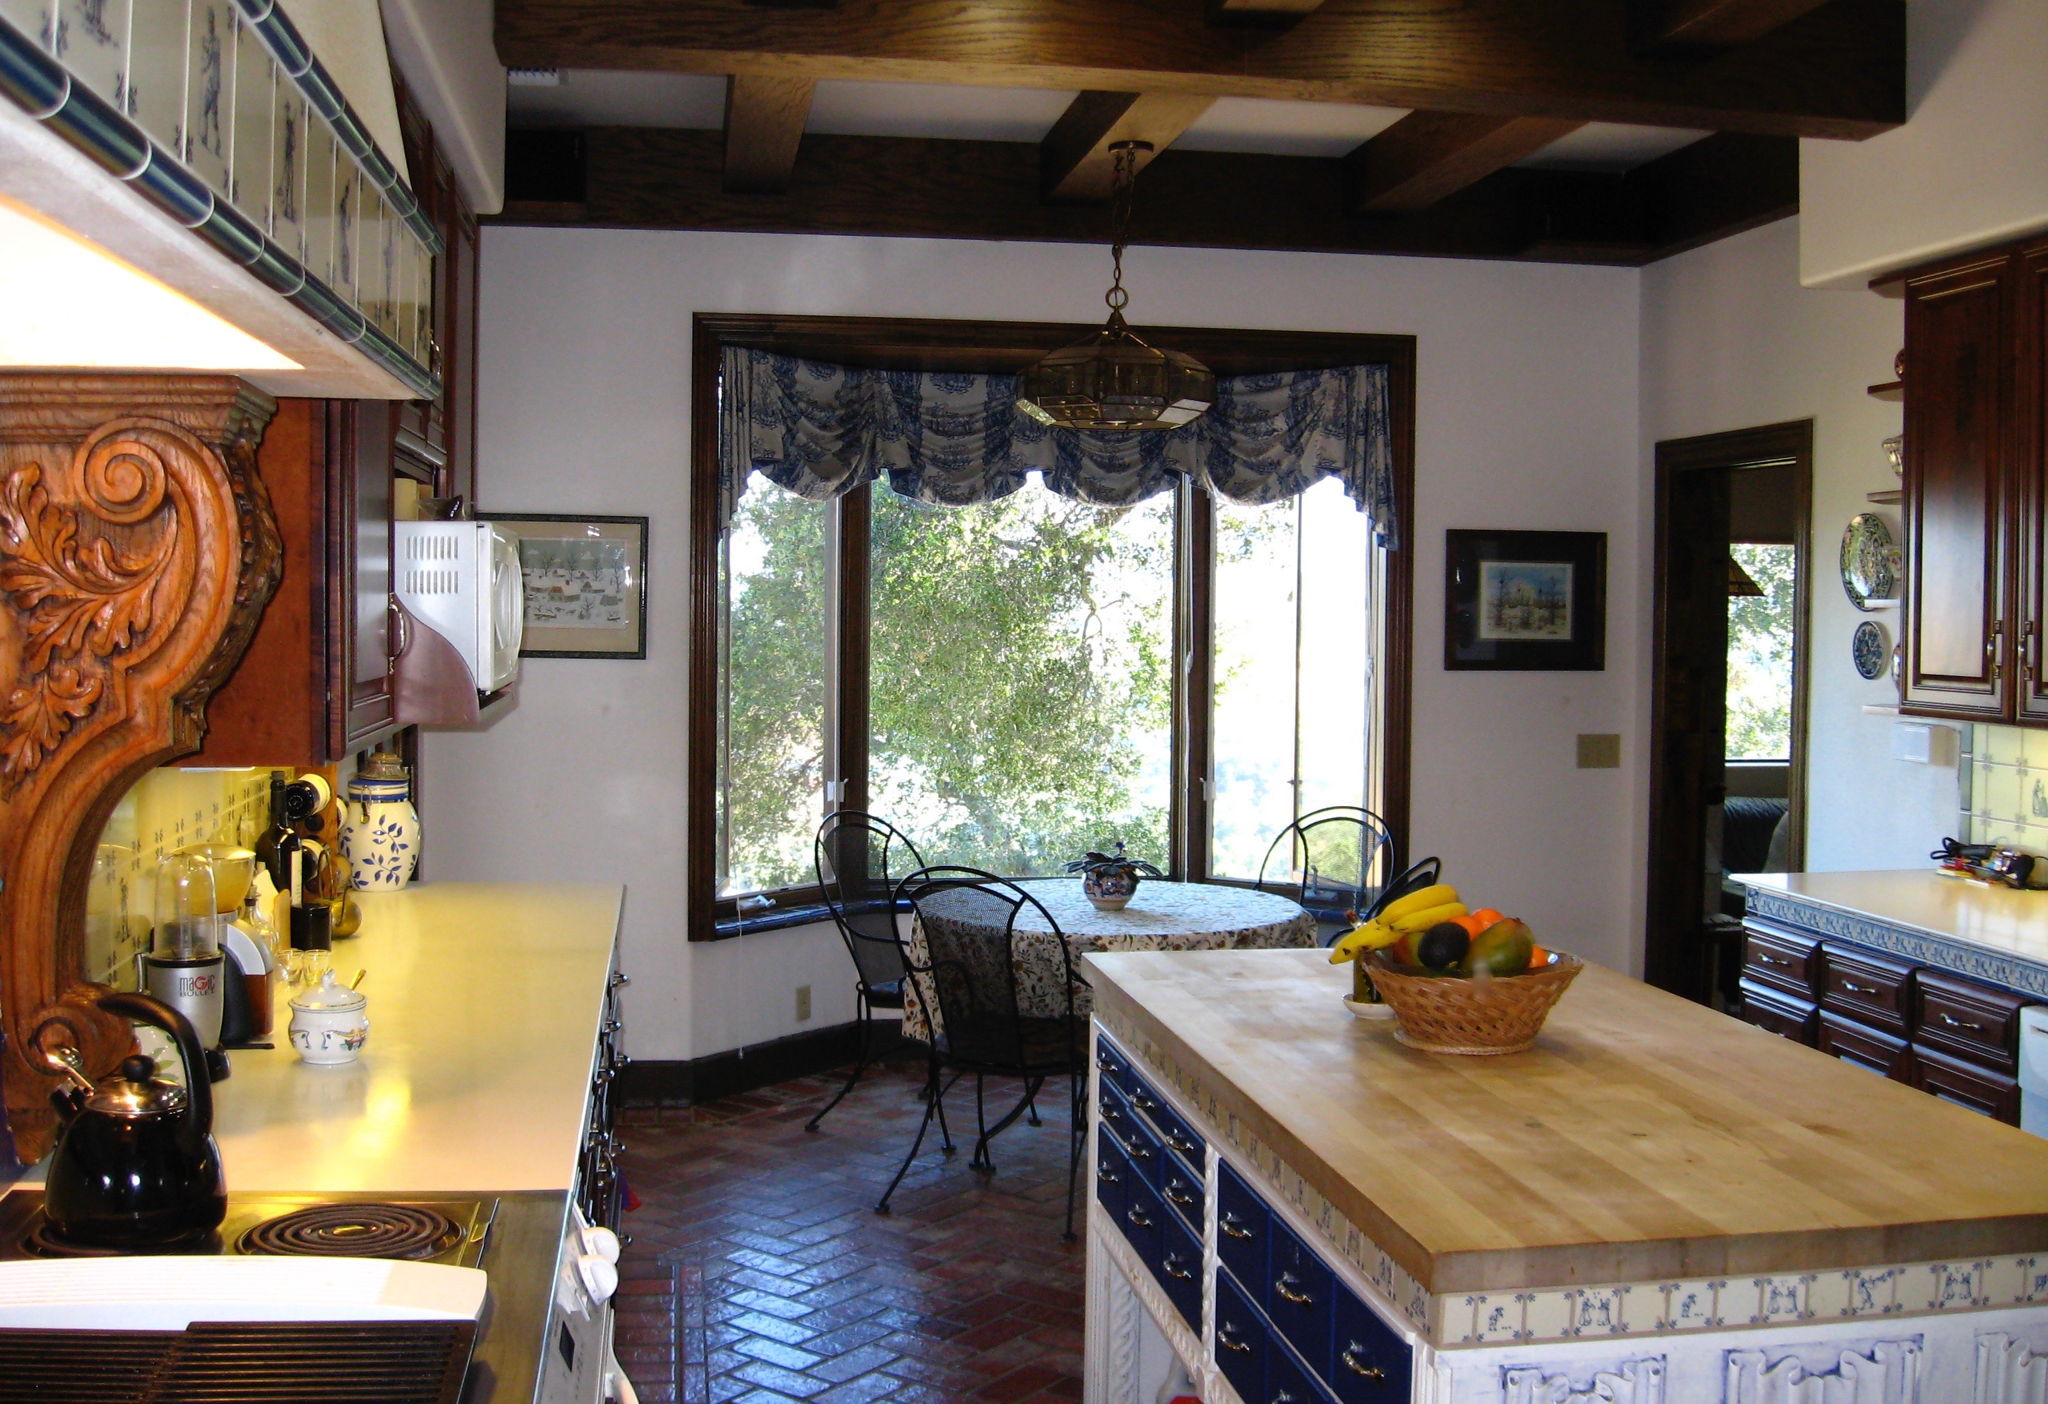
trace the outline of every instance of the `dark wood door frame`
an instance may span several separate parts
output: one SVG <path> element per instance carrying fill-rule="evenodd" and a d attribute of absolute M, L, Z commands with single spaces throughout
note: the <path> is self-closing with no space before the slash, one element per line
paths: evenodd
<path fill-rule="evenodd" d="M 1676 773 L 1670 743 L 1683 699 L 1674 695 L 1673 660 L 1687 643 L 1672 580 L 1674 554 L 1684 546 L 1680 533 L 1696 533 L 1704 525 L 1686 520 L 1674 509 L 1688 475 L 1789 465 L 1794 470 L 1793 535 L 1795 551 L 1794 637 L 1791 718 L 1792 752 L 1788 782 L 1788 868 L 1803 867 L 1809 619 L 1812 421 L 1802 420 L 1662 442 L 1656 444 L 1649 820 L 1644 976 L 1648 982 L 1703 1001 L 1709 992 L 1710 956 L 1700 948 L 1704 896 L 1699 859 L 1705 834 L 1701 787 L 1694 778 Z"/>
<path fill-rule="evenodd" d="M 686 928 L 691 941 L 716 938 L 713 792 L 717 759 L 716 708 L 705 704 L 717 695 L 721 607 L 717 553 L 701 547 L 717 537 L 716 469 L 718 373 L 725 346 L 749 347 L 844 364 L 920 370 L 1019 371 L 1046 352 L 1073 343 L 1099 328 L 1072 324 L 798 315 L 698 313 L 693 319 L 690 503 L 688 687 L 692 702 L 686 722 Z M 1230 375 L 1373 364 L 1388 366 L 1398 541 L 1387 554 L 1385 592 L 1386 656 L 1375 663 L 1383 704 L 1379 735 L 1383 815 L 1405 852 L 1409 805 L 1412 671 L 1416 339 L 1411 335 L 1148 326 L 1145 331 L 1198 358 L 1219 374 Z M 1191 664 L 1187 686 L 1205 687 L 1209 663 L 1199 650 L 1179 647 L 1198 620 L 1176 620 L 1176 654 Z M 1183 735 L 1175 738 L 1175 766 L 1205 769 L 1209 759 Z M 1173 816 L 1174 839 L 1184 851 L 1201 814 L 1182 811 Z M 1199 799 L 1201 786 L 1178 786 Z M 1193 876 L 1205 872 L 1206 861 L 1190 867 Z"/>

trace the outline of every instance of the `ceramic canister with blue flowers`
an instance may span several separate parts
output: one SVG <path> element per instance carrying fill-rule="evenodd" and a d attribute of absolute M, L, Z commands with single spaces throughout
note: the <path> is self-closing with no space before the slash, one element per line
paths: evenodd
<path fill-rule="evenodd" d="M 341 828 L 341 850 L 349 865 L 353 887 L 368 890 L 396 890 L 406 887 L 415 873 L 422 828 L 409 794 L 409 775 L 398 754 L 380 751 L 348 781 Z"/>

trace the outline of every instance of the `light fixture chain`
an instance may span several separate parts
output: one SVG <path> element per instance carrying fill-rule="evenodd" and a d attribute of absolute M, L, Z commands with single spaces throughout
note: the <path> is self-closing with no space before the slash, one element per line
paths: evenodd
<path fill-rule="evenodd" d="M 1105 301 L 1113 313 L 1120 313 L 1128 301 L 1128 294 L 1122 285 L 1123 257 L 1129 242 L 1129 230 L 1134 204 L 1135 171 L 1139 152 L 1151 150 L 1149 142 L 1127 141 L 1112 144 L 1112 285 L 1105 294 Z"/>

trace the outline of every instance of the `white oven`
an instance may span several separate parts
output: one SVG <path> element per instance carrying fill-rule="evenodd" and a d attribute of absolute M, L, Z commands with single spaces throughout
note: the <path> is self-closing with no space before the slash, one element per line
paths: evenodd
<path fill-rule="evenodd" d="M 619 1283 L 620 1238 L 607 1228 L 591 1226 L 573 1200 L 569 1207 L 568 1229 L 558 1255 L 543 1346 L 543 1364 L 535 1404 L 637 1404 L 637 1395 L 616 1361 L 612 1346 L 613 1312 L 611 1301 Z"/>

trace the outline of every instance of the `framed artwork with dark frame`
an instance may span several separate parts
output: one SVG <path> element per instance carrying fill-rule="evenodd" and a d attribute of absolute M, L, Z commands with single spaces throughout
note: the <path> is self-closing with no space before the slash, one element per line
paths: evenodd
<path fill-rule="evenodd" d="M 1449 670 L 1604 670 L 1606 533 L 1451 529 L 1446 532 L 1445 669 Z"/>
<path fill-rule="evenodd" d="M 645 617 L 648 517 L 488 512 L 478 510 L 478 518 L 506 525 L 520 540 L 520 559 L 525 591 L 525 610 L 521 657 L 645 659 L 646 650 Z"/>

